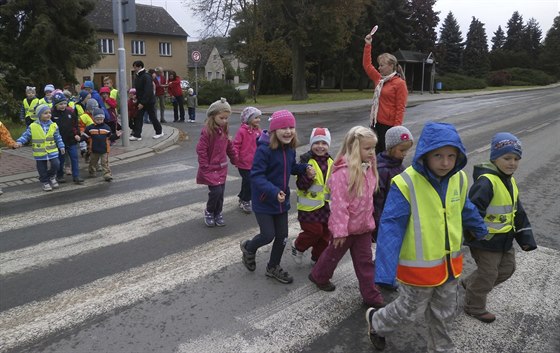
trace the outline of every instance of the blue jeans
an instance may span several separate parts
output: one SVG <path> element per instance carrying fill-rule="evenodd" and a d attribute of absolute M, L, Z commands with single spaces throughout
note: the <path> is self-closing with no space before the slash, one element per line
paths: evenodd
<path fill-rule="evenodd" d="M 72 170 L 72 178 L 79 178 L 79 147 L 77 143 L 72 145 L 65 145 L 66 154 L 70 157 L 71 166 Z M 57 173 L 57 178 L 64 178 L 65 155 L 59 153 L 59 167 Z"/>
<path fill-rule="evenodd" d="M 254 213 L 260 228 L 260 233 L 247 242 L 246 249 L 251 253 L 255 253 L 261 247 L 268 244 L 274 240 L 271 251 L 270 259 L 266 268 L 272 268 L 280 264 L 288 235 L 288 212 L 283 212 L 285 213 L 270 215 L 272 214 Z"/>
<path fill-rule="evenodd" d="M 55 177 L 59 168 L 59 158 L 54 158 L 49 160 L 36 160 L 36 167 L 39 174 L 39 179 L 42 184 L 49 183 L 49 181 L 51 178 Z M 49 161 L 50 163 L 50 169 L 49 166 Z"/>

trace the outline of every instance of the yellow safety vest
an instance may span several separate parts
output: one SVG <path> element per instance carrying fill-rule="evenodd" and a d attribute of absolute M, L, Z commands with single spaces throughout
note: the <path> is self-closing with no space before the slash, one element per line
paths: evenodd
<path fill-rule="evenodd" d="M 416 286 L 431 287 L 443 284 L 448 278 L 448 257 L 451 261 L 450 266 L 455 278 L 459 277 L 462 271 L 463 259 L 460 251 L 462 242 L 462 212 L 467 196 L 467 188 L 464 184 L 467 179 L 463 171 L 457 173 L 450 177 L 445 198 L 445 208 L 440 197 L 427 178 L 409 166 L 404 172 L 392 179 L 409 203 L 411 212 L 400 252 L 397 270 L 397 279 L 404 283 Z M 445 249 L 448 242 L 449 250 Z"/>
<path fill-rule="evenodd" d="M 23 104 L 25 111 L 25 117 L 30 117 L 32 121 L 36 120 L 35 111 L 35 109 L 39 102 L 39 98 L 34 98 L 29 104 L 27 98 L 26 98 L 24 99 L 23 100 Z"/>
<path fill-rule="evenodd" d="M 492 183 L 493 193 L 494 194 L 492 199 L 486 210 L 484 221 L 490 233 L 484 238 L 489 240 L 496 234 L 507 233 L 514 229 L 514 220 L 517 209 L 518 189 L 514 178 L 512 177 L 511 179 L 513 191 L 513 198 L 502 181 L 497 175 L 491 174 L 483 174 L 479 177 L 485 177 Z"/>
<path fill-rule="evenodd" d="M 31 131 L 32 139 L 32 148 L 34 157 L 41 157 L 46 155 L 57 151 L 58 149 L 54 138 L 54 134 L 57 129 L 57 123 L 51 123 L 47 132 L 46 135 L 42 127 L 37 121 L 29 125 Z"/>
<path fill-rule="evenodd" d="M 330 190 L 326 184 L 327 178 L 331 175 L 331 171 L 333 162 L 332 158 L 328 159 L 327 177 L 325 178 L 321 169 L 317 162 L 313 159 L 310 159 L 308 163 L 315 169 L 316 175 L 313 183 L 309 189 L 304 191 L 299 189 L 297 191 L 297 209 L 303 211 L 314 211 L 324 206 L 325 202 L 330 202 Z"/>
<path fill-rule="evenodd" d="M 51 109 L 52 107 L 52 96 L 51 98 L 51 102 L 47 102 L 44 97 L 40 99 L 38 105 L 45 104 L 49 106 Z"/>

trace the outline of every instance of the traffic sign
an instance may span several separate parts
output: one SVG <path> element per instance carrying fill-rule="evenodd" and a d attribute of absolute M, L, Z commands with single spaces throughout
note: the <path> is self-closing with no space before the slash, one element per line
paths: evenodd
<path fill-rule="evenodd" d="M 194 62 L 199 62 L 201 58 L 201 53 L 198 51 L 193 51 L 191 55 L 192 58 Z"/>

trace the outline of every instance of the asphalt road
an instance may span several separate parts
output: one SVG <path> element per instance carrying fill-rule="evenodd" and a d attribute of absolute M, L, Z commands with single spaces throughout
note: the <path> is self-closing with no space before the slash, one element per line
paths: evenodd
<path fill-rule="evenodd" d="M 240 262 L 239 240 L 254 236 L 258 230 L 254 216 L 241 213 L 236 204 L 241 179 L 231 166 L 226 187 L 225 213 L 226 227 L 209 229 L 204 226 L 202 217 L 208 190 L 194 182 L 197 164 L 194 151 L 200 128 L 198 124 L 184 124 L 190 139 L 154 157 L 114 166 L 114 183 L 89 180 L 85 187 L 67 184 L 57 191 L 44 194 L 35 184 L 10 187 L 0 199 L 0 352 L 373 352 L 367 336 L 364 313 L 351 263 L 347 256 L 333 276 L 338 289 L 332 293 L 320 292 L 306 279 L 311 267 L 307 256 L 301 266 L 294 265 L 287 248 L 281 264 L 296 278 L 292 285 L 283 285 L 263 276 L 269 247 L 258 252 L 256 272 L 249 273 Z M 459 313 L 452 332 L 459 352 L 560 352 L 560 237 L 560 171 L 558 141 L 560 129 L 560 88 L 547 90 L 509 93 L 422 103 L 407 110 L 406 123 L 416 138 L 427 120 L 455 123 L 469 152 L 468 175 L 474 164 L 487 160 L 490 137 L 498 131 L 511 131 L 523 141 L 524 154 L 517 176 L 523 202 L 532 222 L 539 249 L 529 253 L 517 252 L 518 269 L 511 279 L 493 291 L 488 306 L 499 318 L 489 326 Z M 299 139 L 305 144 L 313 126 L 330 127 L 333 141 L 331 152 L 335 155 L 344 134 L 352 126 L 366 124 L 368 111 L 360 110 L 297 116 Z M 422 352 L 426 351 L 425 328 L 420 318 L 388 338 L 387 352 Z M 295 211 L 290 212 L 290 238 L 295 237 L 299 230 Z M 472 271 L 472 261 L 467 254 L 466 272 Z M 239 117 L 232 116 L 233 135 Z"/>

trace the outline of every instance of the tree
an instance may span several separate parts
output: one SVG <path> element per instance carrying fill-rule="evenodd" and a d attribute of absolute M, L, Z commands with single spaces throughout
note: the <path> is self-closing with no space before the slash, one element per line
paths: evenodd
<path fill-rule="evenodd" d="M 463 40 L 459 26 L 452 12 L 449 12 L 443 23 L 440 33 L 440 38 L 438 44 L 438 60 L 440 68 L 443 72 L 459 72 L 462 66 Z"/>
<path fill-rule="evenodd" d="M 1 96 L 0 101 L 5 102 L 15 99 L 20 101 L 25 95 L 25 85 L 40 87 L 47 83 L 52 83 L 59 88 L 68 83 L 77 83 L 74 73 L 76 68 L 84 69 L 91 66 L 100 59 L 94 34 L 94 30 L 89 21 L 85 20 L 85 16 L 94 9 L 95 1 L 91 0 L 59 0 L 55 1 L 41 0 L 14 0 L 0 6 L 0 67 L 5 75 L 6 84 L 11 93 L 9 97 Z M 12 68 L 9 73 L 3 71 L 8 67 Z M 16 114 L 10 110 L 9 114 Z"/>
<path fill-rule="evenodd" d="M 435 51 L 435 45 L 437 38 L 436 30 L 435 29 L 439 21 L 439 13 L 432 10 L 437 0 L 410 0 L 410 6 L 411 12 L 410 21 L 412 28 L 410 33 L 412 49 L 425 53 L 427 53 Z"/>
<path fill-rule="evenodd" d="M 547 72 L 551 74 L 556 76 L 556 78 L 560 80 L 560 62 L 558 59 L 560 56 L 560 12 L 559 15 L 555 17 L 551 28 L 549 29 L 545 38 L 540 58 L 540 66 Z"/>
<path fill-rule="evenodd" d="M 523 39 L 525 51 L 531 56 L 536 57 L 539 55 L 541 48 L 542 31 L 537 20 L 531 17 L 527 23 L 524 29 L 524 35 Z"/>
<path fill-rule="evenodd" d="M 506 40 L 505 33 L 502 29 L 500 25 L 498 28 L 494 33 L 494 37 L 491 39 L 492 43 L 492 47 L 491 49 L 492 51 L 502 49 Z"/>
<path fill-rule="evenodd" d="M 525 48 L 523 47 L 524 29 L 524 25 L 522 16 L 520 15 L 518 11 L 515 11 L 512 16 L 508 21 L 507 26 L 507 36 L 503 48 L 507 50 L 514 51 L 525 51 Z"/>
<path fill-rule="evenodd" d="M 482 23 L 473 16 L 472 19 L 467 36 L 463 58 L 463 65 L 464 73 L 470 76 L 479 77 L 485 77 L 490 69 L 490 64 L 489 60 L 487 38 L 483 23 Z"/>

